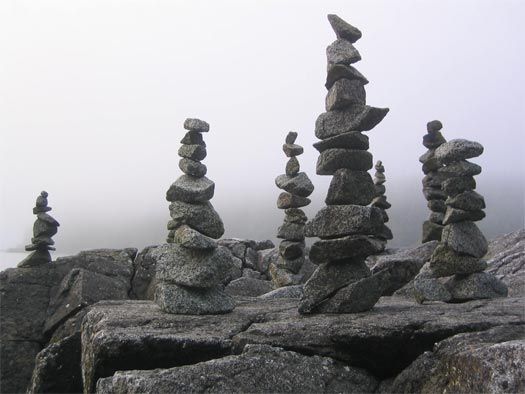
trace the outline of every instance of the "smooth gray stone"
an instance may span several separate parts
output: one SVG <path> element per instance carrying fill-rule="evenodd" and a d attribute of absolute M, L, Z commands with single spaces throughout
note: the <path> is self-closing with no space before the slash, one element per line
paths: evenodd
<path fill-rule="evenodd" d="M 52 261 L 51 255 L 48 250 L 36 250 L 30 254 L 19 263 L 18 263 L 17 267 L 32 267 L 48 263 Z"/>
<path fill-rule="evenodd" d="M 373 128 L 385 117 L 389 110 L 388 108 L 378 108 L 365 105 L 354 105 L 343 110 L 336 110 L 323 113 L 318 116 L 315 127 L 315 133 L 316 137 L 322 140 L 352 131 L 367 131 Z"/>
<path fill-rule="evenodd" d="M 294 176 L 298 174 L 300 170 L 300 166 L 299 162 L 295 156 L 289 159 L 286 165 L 286 167 L 285 172 L 287 176 Z"/>
<path fill-rule="evenodd" d="M 284 144 L 282 148 L 284 152 L 287 157 L 294 157 L 302 154 L 304 151 L 303 147 L 299 145 L 295 144 Z"/>
<path fill-rule="evenodd" d="M 202 134 L 200 132 L 192 131 L 188 131 L 185 135 L 181 140 L 180 143 L 186 145 L 201 145 L 205 147 L 206 147 Z"/>
<path fill-rule="evenodd" d="M 474 211 L 467 211 L 459 209 L 449 207 L 447 209 L 442 222 L 445 225 L 458 222 L 469 221 L 473 222 L 482 220 L 486 216 L 484 211 L 480 210 Z"/>
<path fill-rule="evenodd" d="M 357 171 L 367 171 L 373 167 L 372 159 L 372 154 L 366 151 L 360 150 L 352 150 L 346 149 L 334 148 L 332 149 L 328 149 L 324 151 L 319 155 L 316 167 L 316 173 L 319 175 L 333 175 L 338 170 L 344 168 Z"/>
<path fill-rule="evenodd" d="M 455 252 L 444 244 L 440 244 L 435 249 L 430 259 L 429 266 L 435 277 L 445 277 L 457 274 L 469 274 L 483 271 L 487 268 L 487 264 L 485 261 L 478 258 L 466 255 L 460 255 Z"/>
<path fill-rule="evenodd" d="M 444 213 L 440 212 L 431 212 L 430 217 L 429 215 L 429 220 L 434 223 L 441 224 L 445 224 L 443 223 L 444 219 Z"/>
<path fill-rule="evenodd" d="M 272 284 L 270 281 L 246 277 L 242 277 L 232 281 L 226 286 L 225 291 L 228 294 L 232 296 L 249 297 L 258 297 L 269 292 L 273 290 Z"/>
<path fill-rule="evenodd" d="M 294 144 L 297 138 L 298 134 L 297 132 L 289 132 L 286 137 L 285 139 L 285 143 L 288 144 Z"/>
<path fill-rule="evenodd" d="M 369 140 L 368 136 L 364 135 L 360 132 L 356 131 L 351 131 L 325 139 L 313 144 L 314 148 L 321 152 L 331 148 L 355 149 L 358 150 L 367 150 L 369 147 Z"/>
<path fill-rule="evenodd" d="M 354 43 L 362 37 L 361 31 L 355 27 L 351 25 L 338 16 L 334 14 L 328 14 L 327 18 L 334 31 L 336 34 L 337 38 L 343 39 L 348 41 Z"/>
<path fill-rule="evenodd" d="M 235 302 L 231 296 L 227 294 L 219 287 L 204 289 L 190 288 L 167 283 L 159 283 L 156 288 L 155 293 L 155 300 L 162 311 L 172 314 L 202 315 L 207 314 L 222 314 L 230 312 L 235 308 Z"/>
<path fill-rule="evenodd" d="M 224 226 L 222 221 L 218 214 L 214 209 L 211 203 L 193 204 L 180 201 L 175 201 L 170 204 L 170 214 L 172 218 L 172 228 L 168 228 L 171 230 L 185 224 L 205 235 L 215 239 L 220 238 L 224 233 Z"/>
<path fill-rule="evenodd" d="M 427 206 L 431 211 L 435 212 L 439 212 L 443 213 L 445 212 L 447 207 L 444 200 L 429 200 L 427 204 Z"/>
<path fill-rule="evenodd" d="M 311 221 L 308 222 L 305 227 L 305 234 L 309 237 L 329 238 L 340 237 L 348 235 L 375 235 L 381 231 L 383 224 L 381 210 L 374 207 L 367 207 L 355 205 L 333 205 L 322 208 Z"/>
<path fill-rule="evenodd" d="M 310 249 L 309 256 L 310 260 L 316 264 L 320 264 L 327 263 L 331 261 L 373 255 L 381 253 L 385 247 L 385 241 L 372 237 L 358 235 L 356 236 L 348 236 L 334 239 L 320 240 L 313 243 Z"/>
<path fill-rule="evenodd" d="M 306 206 L 310 204 L 311 200 L 307 198 L 293 195 L 287 192 L 284 192 L 279 195 L 277 202 L 277 208 L 282 209 L 297 208 Z"/>
<path fill-rule="evenodd" d="M 450 197 L 454 197 L 459 194 L 468 191 L 470 191 L 476 188 L 476 183 L 474 177 L 455 177 L 447 179 L 443 182 L 441 187 L 444 192 Z"/>
<path fill-rule="evenodd" d="M 281 256 L 279 256 L 278 261 L 277 259 L 276 265 L 278 268 L 282 268 L 287 270 L 294 274 L 300 273 L 299 272 L 305 261 L 305 256 L 301 256 L 294 258 L 285 258 Z"/>
<path fill-rule="evenodd" d="M 371 205 L 379 208 L 385 210 L 385 209 L 389 209 L 391 206 L 391 204 L 389 203 L 384 195 L 380 195 L 382 196 L 378 196 L 373 199 Z"/>
<path fill-rule="evenodd" d="M 435 131 L 437 132 L 430 133 L 423 136 L 423 144 L 426 148 L 431 149 L 435 149 L 440 146 L 447 141 L 439 131 Z"/>
<path fill-rule="evenodd" d="M 422 243 L 430 242 L 436 240 L 440 242 L 443 229 L 444 226 L 434 223 L 430 221 L 426 221 L 423 223 L 422 234 Z"/>
<path fill-rule="evenodd" d="M 485 272 L 480 272 L 467 275 L 456 275 L 445 282 L 445 286 L 452 296 L 452 301 L 461 302 L 479 299 L 489 299 L 503 297 L 507 297 L 508 291 L 507 286 L 493 275 Z"/>
<path fill-rule="evenodd" d="M 424 187 L 423 189 L 423 193 L 426 200 L 441 200 L 445 201 L 447 198 L 447 193 L 439 189 L 437 189 L 433 187 Z"/>
<path fill-rule="evenodd" d="M 213 197 L 215 185 L 214 182 L 205 177 L 198 178 L 187 175 L 182 175 L 171 185 L 166 194 L 166 200 L 171 202 L 176 201 L 181 201 L 189 203 L 200 203 L 208 201 Z"/>
<path fill-rule="evenodd" d="M 217 242 L 213 239 L 204 235 L 197 231 L 186 225 L 182 225 L 174 231 L 174 242 L 183 247 L 188 249 L 209 250 L 217 248 Z"/>
<path fill-rule="evenodd" d="M 184 123 L 184 128 L 187 130 L 199 132 L 208 132 L 209 130 L 209 124 L 206 122 L 199 119 L 191 118 L 187 118 Z"/>
<path fill-rule="evenodd" d="M 329 298 L 338 290 L 354 282 L 371 275 L 370 271 L 365 263 L 363 258 L 356 258 L 358 259 L 341 260 L 319 265 L 304 287 L 304 293 L 299 305 L 299 312 L 302 314 L 315 313 L 318 306 L 324 301 Z"/>
<path fill-rule="evenodd" d="M 286 259 L 294 259 L 299 257 L 304 256 L 305 248 L 305 242 L 298 242 L 283 240 L 279 245 L 279 252 L 280 256 Z"/>
<path fill-rule="evenodd" d="M 327 76 L 325 86 L 328 89 L 330 89 L 336 81 L 342 78 L 351 79 L 356 79 L 361 81 L 363 85 L 367 85 L 369 81 L 356 69 L 352 66 L 345 65 L 341 64 L 329 64 L 327 70 Z"/>
<path fill-rule="evenodd" d="M 457 195 L 446 199 L 445 204 L 450 207 L 467 211 L 475 211 L 487 208 L 486 207 L 485 202 L 483 196 L 474 191 L 466 191 Z"/>
<path fill-rule="evenodd" d="M 338 109 L 342 109 L 350 106 L 354 104 L 366 105 L 366 94 L 363 83 L 359 80 L 339 79 L 333 85 L 328 92 L 325 101 L 325 105 L 326 111 L 330 111 Z"/>
<path fill-rule="evenodd" d="M 427 126 L 427 129 L 428 133 L 439 132 L 442 128 L 443 127 L 442 123 L 438 120 L 434 120 L 429 122 L 428 121 L 426 128 Z"/>
<path fill-rule="evenodd" d="M 328 64 L 340 64 L 349 65 L 358 61 L 362 59 L 357 49 L 349 42 L 342 39 L 338 39 L 329 45 L 326 49 L 327 60 Z"/>
<path fill-rule="evenodd" d="M 327 205 L 345 205 L 349 204 L 360 205 L 369 205 L 376 193 L 373 181 L 369 173 L 365 171 L 355 171 L 343 168 L 336 170 L 330 184 L 325 201 Z"/>
<path fill-rule="evenodd" d="M 314 188 L 312 183 L 306 173 L 301 172 L 295 176 L 291 177 L 287 175 L 280 175 L 275 179 L 275 183 L 277 187 L 290 193 L 302 197 L 307 197 L 313 192 Z"/>
<path fill-rule="evenodd" d="M 419 274 L 414 279 L 413 285 L 414 291 L 414 296 L 417 302 L 421 304 L 427 301 L 440 301 L 447 302 L 451 300 L 452 296 L 442 282 L 436 278 L 429 266 L 429 263 L 425 263 Z"/>
<path fill-rule="evenodd" d="M 207 171 L 207 167 L 203 164 L 197 161 L 185 158 L 181 158 L 179 162 L 179 167 L 185 174 L 196 177 L 202 177 L 206 175 Z"/>
<path fill-rule="evenodd" d="M 307 217 L 303 210 L 296 208 L 290 208 L 285 210 L 285 222 L 293 223 L 302 224 L 304 225 L 307 221 Z"/>
<path fill-rule="evenodd" d="M 484 149 L 482 145 L 477 142 L 467 140 L 463 139 L 453 139 L 443 144 L 436 149 L 436 158 L 444 164 L 446 164 L 480 156 L 483 152 Z"/>
<path fill-rule="evenodd" d="M 465 160 L 454 162 L 438 169 L 438 172 L 442 174 L 457 177 L 468 177 L 477 175 L 482 172 L 482 168 L 478 165 Z"/>
<path fill-rule="evenodd" d="M 481 258 L 487 253 L 488 247 L 487 240 L 474 222 L 460 222 L 451 224 L 444 227 L 442 235 L 442 242 L 443 242 L 459 254 L 465 254 L 476 257 Z"/>
<path fill-rule="evenodd" d="M 181 146 L 178 151 L 178 155 L 181 157 L 190 159 L 196 161 L 200 161 L 204 159 L 207 155 L 206 149 L 203 145 L 182 145 Z"/>
<path fill-rule="evenodd" d="M 277 238 L 284 239 L 291 241 L 303 241 L 305 237 L 304 236 L 304 225 L 290 222 L 286 222 L 278 228 Z"/>

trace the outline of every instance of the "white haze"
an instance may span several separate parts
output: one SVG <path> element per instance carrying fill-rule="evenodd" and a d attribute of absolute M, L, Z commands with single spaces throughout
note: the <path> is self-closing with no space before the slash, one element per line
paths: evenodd
<path fill-rule="evenodd" d="M 211 123 L 211 131 L 206 134 L 208 177 L 217 183 L 213 204 L 224 220 L 227 237 L 273 238 L 284 214 L 274 204 L 279 193 L 273 179 L 284 171 L 286 160 L 280 148 L 288 130 L 299 131 L 298 141 L 306 150 L 298 159 L 316 186 L 307 214 L 311 217 L 323 205 L 330 177 L 315 175 L 314 122 L 324 109 L 325 47 L 336 38 L 325 17 L 334 12 L 362 30 L 364 37 L 355 44 L 364 59 L 355 65 L 369 80 L 366 99 L 370 105 L 390 107 L 390 113 L 369 135 L 374 160 L 381 159 L 385 166 L 394 246 L 415 244 L 420 240 L 421 224 L 429 215 L 421 189 L 420 155 L 427 150 L 420 144 L 428 120 L 442 119 L 446 139 L 464 138 L 482 142 L 486 152 L 474 161 L 483 166 L 483 173 L 477 177 L 478 191 L 486 197 L 487 218 L 479 223 L 488 238 L 523 227 L 524 215 L 524 76 L 523 46 L 525 2 L 519 0 L 353 1 L 256 0 L 228 1 L 145 1 L 85 0 L 39 1 L 6 0 L 0 3 L 0 137 L 1 220 L 0 249 L 19 249 L 30 240 L 34 217 L 31 211 L 38 192 L 48 190 L 51 213 L 62 225 L 54 238 L 59 253 L 104 247 L 137 247 L 164 242 L 169 214 L 164 192 L 179 175 L 177 151 L 186 117 L 198 117 Z"/>

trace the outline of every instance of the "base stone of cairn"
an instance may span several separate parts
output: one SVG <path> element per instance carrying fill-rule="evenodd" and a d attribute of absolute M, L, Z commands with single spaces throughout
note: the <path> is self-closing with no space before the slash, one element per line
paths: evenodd
<path fill-rule="evenodd" d="M 388 108 L 375 108 L 366 105 L 364 85 L 368 82 L 351 64 L 362 58 L 352 44 L 361 37 L 361 32 L 335 15 L 329 15 L 328 19 L 339 38 L 327 48 L 328 63 L 326 112 L 318 116 L 314 133 L 321 141 L 313 145 L 320 153 L 315 171 L 320 175 L 333 175 L 325 201 L 326 205 L 305 225 L 305 236 L 321 238 L 312 245 L 309 256 L 312 262 L 319 266 L 304 287 L 304 293 L 299 306 L 299 313 L 352 313 L 366 311 L 373 307 L 381 296 L 382 288 L 378 277 L 372 276 L 365 262 L 366 257 L 384 251 L 386 240 L 380 237 L 384 230 L 384 216 L 382 209 L 369 205 L 377 194 L 375 185 L 368 171 L 373 167 L 372 156 L 368 151 L 369 145 L 368 137 L 360 132 L 370 130 L 378 124 L 388 112 Z"/>
<path fill-rule="evenodd" d="M 207 154 L 202 132 L 209 132 L 209 126 L 206 122 L 196 119 L 187 119 L 183 125 L 187 132 L 181 141 L 182 145 L 178 152 L 180 157 L 179 167 L 185 173 L 170 186 L 165 198 L 170 202 L 170 214 L 172 219 L 168 224 L 168 244 L 163 247 L 156 266 L 157 285 L 155 292 L 155 301 L 163 311 L 175 314 L 214 314 L 227 313 L 234 309 L 235 303 L 231 296 L 225 293 L 222 284 L 229 271 L 233 258 L 228 248 L 218 245 L 216 240 L 224 234 L 223 222 L 209 201 L 214 195 L 214 182 L 205 177 L 207 169 L 201 162 Z"/>
<path fill-rule="evenodd" d="M 377 161 L 375 168 L 374 184 L 376 193 L 376 197 L 372 201 L 371 206 L 376 207 L 380 209 L 382 214 L 384 223 L 386 223 L 390 220 L 386 211 L 392 205 L 387 201 L 386 192 L 386 188 L 383 184 L 386 182 L 386 178 L 384 174 L 385 169 L 381 161 Z M 393 236 L 392 232 L 386 224 L 383 226 L 383 230 L 379 237 L 388 240 L 392 240 Z"/>
<path fill-rule="evenodd" d="M 434 251 L 429 261 L 414 281 L 415 297 L 420 302 L 428 300 L 434 301 L 461 302 L 476 299 L 503 297 L 507 296 L 508 290 L 504 283 L 485 271 L 487 264 L 482 258 L 487 252 L 488 247 L 487 240 L 474 222 L 485 218 L 485 203 L 483 197 L 474 191 L 476 183 L 473 177 L 481 172 L 481 167 L 466 160 L 481 155 L 484 149 L 480 143 L 459 139 L 441 144 L 435 151 L 435 158 L 443 166 L 437 171 L 445 177 L 440 189 L 446 194 L 441 241 Z M 450 277 L 444 280 L 437 279 Z"/>
<path fill-rule="evenodd" d="M 299 284 L 301 278 L 298 274 L 305 261 L 305 255 L 304 228 L 307 218 L 304 211 L 300 209 L 310 203 L 309 197 L 315 188 L 306 173 L 300 171 L 300 167 L 297 157 L 303 153 L 303 148 L 295 143 L 298 133 L 289 132 L 282 149 L 288 158 L 285 174 L 278 176 L 275 180 L 276 186 L 283 191 L 279 196 L 277 202 L 277 208 L 285 210 L 285 217 L 283 225 L 279 227 L 277 237 L 283 239 L 279 246 L 279 256 L 277 262 L 270 265 L 269 270 L 273 282 L 276 287 L 280 287 Z"/>
<path fill-rule="evenodd" d="M 25 251 L 29 251 L 33 252 L 29 255 L 16 266 L 20 267 L 28 267 L 40 265 L 48 263 L 52 261 L 52 259 L 49 250 L 55 250 L 52 238 L 58 231 L 59 223 L 51 216 L 47 213 L 53 209 L 48 206 L 48 194 L 46 191 L 42 191 L 40 195 L 37 197 L 35 207 L 33 208 L 33 212 L 37 217 L 33 227 L 33 237 L 30 245 L 25 246 Z"/>

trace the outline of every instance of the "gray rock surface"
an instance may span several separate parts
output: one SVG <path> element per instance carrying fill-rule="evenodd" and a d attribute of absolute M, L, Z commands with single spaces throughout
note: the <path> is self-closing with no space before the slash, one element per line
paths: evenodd
<path fill-rule="evenodd" d="M 205 250 L 209 250 L 217 248 L 217 242 L 213 239 L 204 235 L 197 231 L 186 225 L 182 225 L 175 230 L 174 235 L 174 242 L 183 247 L 188 249 Z"/>
<path fill-rule="evenodd" d="M 212 238 L 217 239 L 221 237 L 224 233 L 224 226 L 222 221 L 218 214 L 209 202 L 200 204 L 192 204 L 180 201 L 175 201 L 170 204 L 170 213 L 173 222 L 172 229 L 175 229 L 180 226 L 185 224 L 205 235 Z"/>
<path fill-rule="evenodd" d="M 456 253 L 444 244 L 439 244 L 430 259 L 429 266 L 436 277 L 444 277 L 451 276 L 455 274 L 469 274 L 483 271 L 487 268 L 487 264 L 485 261 L 478 258 L 466 255 L 460 255 Z"/>
<path fill-rule="evenodd" d="M 468 275 L 456 275 L 445 282 L 445 286 L 452 296 L 454 301 L 461 302 L 478 299 L 503 297 L 507 297 L 508 293 L 507 286 L 493 275 L 485 272 L 479 272 Z"/>
<path fill-rule="evenodd" d="M 361 205 L 369 205 L 374 197 L 376 192 L 373 181 L 369 173 L 365 171 L 356 171 L 343 168 L 336 171 L 335 172 L 329 187 L 325 201 L 326 205 L 346 205 L 350 204 Z"/>
<path fill-rule="evenodd" d="M 483 152 L 483 146 L 476 142 L 463 139 L 453 139 L 443 144 L 437 148 L 435 154 L 437 159 L 444 164 L 460 161 L 480 156 Z"/>
<path fill-rule="evenodd" d="M 337 109 L 342 109 L 350 106 L 354 104 L 360 104 L 362 105 L 366 104 L 366 93 L 362 81 L 355 79 L 347 79 L 343 78 L 338 80 L 337 80 L 329 90 L 325 102 L 326 111 L 329 111 Z"/>
<path fill-rule="evenodd" d="M 354 43 L 361 38 L 362 34 L 360 30 L 346 22 L 338 16 L 334 14 L 328 14 L 328 20 L 338 38 L 346 40 L 352 43 Z"/>
<path fill-rule="evenodd" d="M 166 200 L 171 202 L 176 201 L 181 201 L 191 203 L 202 203 L 208 201 L 214 196 L 215 183 L 204 176 L 199 178 L 187 175 L 182 175 L 171 185 L 166 194 Z"/>
<path fill-rule="evenodd" d="M 309 205 L 311 201 L 309 198 L 293 195 L 287 192 L 282 192 L 278 197 L 277 203 L 277 207 L 280 209 L 296 208 L 303 207 Z"/>
<path fill-rule="evenodd" d="M 299 162 L 295 156 L 289 159 L 287 163 L 285 168 L 285 172 L 287 176 L 294 176 L 298 174 L 300 170 L 300 166 Z"/>
<path fill-rule="evenodd" d="M 185 174 L 196 177 L 202 177 L 206 175 L 207 171 L 207 167 L 203 164 L 197 161 L 185 158 L 181 158 L 179 162 L 179 167 Z"/>
<path fill-rule="evenodd" d="M 432 241 L 440 241 L 443 229 L 443 226 L 436 223 L 434 223 L 430 221 L 425 221 L 422 226 L 423 230 L 422 235 L 422 242 L 424 243 Z"/>
<path fill-rule="evenodd" d="M 301 172 L 296 175 L 292 177 L 287 175 L 280 175 L 275 179 L 275 183 L 277 187 L 290 193 L 302 197 L 307 197 L 313 192 L 314 188 L 313 184 L 308 177 L 304 172 Z"/>
<path fill-rule="evenodd" d="M 459 209 L 449 207 L 445 213 L 442 221 L 443 225 L 447 225 L 453 223 L 469 221 L 473 222 L 482 220 L 486 216 L 484 211 L 480 210 L 472 211 L 467 211 Z"/>
<path fill-rule="evenodd" d="M 187 118 L 184 123 L 183 127 L 187 130 L 189 130 L 199 132 L 208 132 L 209 130 L 209 124 L 206 122 L 199 119 L 191 118 Z"/>
<path fill-rule="evenodd" d="M 348 236 L 332 239 L 320 240 L 313 243 L 310 250 L 309 255 L 310 259 L 316 264 L 326 263 L 330 261 L 339 260 L 361 256 L 365 256 L 374 255 L 382 252 L 385 247 L 385 242 L 376 238 L 359 235 L 354 236 Z"/>
<path fill-rule="evenodd" d="M 228 294 L 232 296 L 238 296 L 257 297 L 261 295 L 269 292 L 273 290 L 272 282 L 265 280 L 257 279 L 245 277 L 241 277 L 231 282 L 226 286 L 225 291 Z"/>
<path fill-rule="evenodd" d="M 461 222 L 459 223 L 455 223 L 445 226 L 442 233 L 442 242 L 459 254 L 465 254 L 480 258 L 486 254 L 488 250 L 488 244 L 486 239 L 477 226 L 471 222 Z"/>
<path fill-rule="evenodd" d="M 281 287 L 259 296 L 259 298 L 267 300 L 274 299 L 290 298 L 295 299 L 299 299 L 303 296 L 304 292 L 303 285 L 293 285 Z"/>
<path fill-rule="evenodd" d="M 474 190 L 476 186 L 475 178 L 471 177 L 452 177 L 442 182 L 441 188 L 449 197 L 453 197 L 464 192 Z"/>
<path fill-rule="evenodd" d="M 344 133 L 324 139 L 313 144 L 314 148 L 321 152 L 322 152 L 328 149 L 337 148 L 348 149 L 363 150 L 367 150 L 369 147 L 369 138 L 365 135 L 360 132 L 356 131 L 352 131 Z"/>
<path fill-rule="evenodd" d="M 328 46 L 326 49 L 327 60 L 329 64 L 340 64 L 349 65 L 358 61 L 361 60 L 361 56 L 355 47 L 348 41 L 342 39 L 338 39 Z"/>
<path fill-rule="evenodd" d="M 365 85 L 369 82 L 358 70 L 351 66 L 340 64 L 334 64 L 328 65 L 327 76 L 325 86 L 328 89 L 330 89 L 336 81 L 342 78 L 351 79 L 357 79 L 361 81 Z"/>
<path fill-rule="evenodd" d="M 203 145 L 196 144 L 192 145 L 181 145 L 178 151 L 178 154 L 180 157 L 190 159 L 194 161 L 200 161 L 204 159 L 207 155 L 206 149 Z"/>
<path fill-rule="evenodd" d="M 439 168 L 438 172 L 444 175 L 448 175 L 464 177 L 469 177 L 474 176 L 480 174 L 482 170 L 480 166 L 474 163 L 462 160 L 462 161 L 453 162 L 444 167 Z"/>
<path fill-rule="evenodd" d="M 389 110 L 388 108 L 377 108 L 366 105 L 355 105 L 343 110 L 336 110 L 323 113 L 317 119 L 315 127 L 315 134 L 318 139 L 323 139 L 335 136 L 352 131 L 367 131 L 373 128 L 385 117 Z"/>
<path fill-rule="evenodd" d="M 352 150 L 348 149 L 332 148 L 324 151 L 319 155 L 316 167 L 316 173 L 319 175 L 333 175 L 337 170 L 345 168 L 347 169 L 359 171 L 367 171 L 372 168 L 372 156 L 369 152 L 362 150 Z"/>

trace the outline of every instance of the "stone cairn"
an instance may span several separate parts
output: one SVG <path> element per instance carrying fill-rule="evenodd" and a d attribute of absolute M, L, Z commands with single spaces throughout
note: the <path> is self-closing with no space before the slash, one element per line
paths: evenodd
<path fill-rule="evenodd" d="M 304 294 L 299 306 L 299 313 L 351 313 L 369 310 L 381 296 L 382 288 L 379 278 L 372 276 L 365 262 L 366 256 L 383 252 L 386 241 L 382 238 L 384 222 L 380 208 L 368 206 L 376 195 L 376 189 L 368 171 L 373 167 L 372 156 L 368 151 L 370 139 L 360 132 L 371 130 L 386 116 L 388 109 L 366 106 L 364 85 L 369 81 L 351 65 L 361 59 L 359 52 L 351 45 L 361 37 L 361 32 L 335 15 L 328 15 L 328 19 L 338 38 L 327 49 L 328 65 L 326 87 L 328 91 L 326 99 L 326 112 L 320 115 L 316 121 L 315 134 L 321 141 L 313 145 L 320 153 L 315 171 L 320 175 L 333 175 L 325 201 L 327 205 L 305 226 L 305 236 L 322 238 L 313 244 L 309 254 L 310 260 L 319 266 L 305 285 Z"/>
<path fill-rule="evenodd" d="M 59 224 L 54 218 L 47 213 L 53 209 L 48 206 L 48 194 L 46 191 L 42 191 L 36 200 L 36 204 L 32 211 L 37 217 L 33 227 L 33 237 L 31 240 L 31 244 L 25 246 L 25 251 L 32 251 L 32 253 L 19 263 L 17 267 L 28 267 L 35 266 L 51 262 L 52 260 L 49 250 L 55 250 L 54 246 L 54 242 L 51 237 L 57 233 Z"/>
<path fill-rule="evenodd" d="M 296 156 L 303 154 L 303 147 L 295 143 L 297 136 L 297 132 L 289 132 L 282 149 L 289 159 L 286 165 L 286 173 L 275 178 L 276 187 L 285 191 L 278 196 L 277 207 L 285 210 L 285 217 L 283 225 L 279 227 L 277 237 L 283 239 L 279 246 L 279 257 L 276 263 L 270 265 L 269 269 L 273 284 L 278 287 L 298 284 L 300 280 L 299 272 L 305 261 L 305 243 L 304 228 L 307 218 L 301 207 L 307 206 L 310 202 L 309 197 L 315 188 L 306 173 L 300 171 L 300 166 Z"/>
<path fill-rule="evenodd" d="M 423 138 L 423 145 L 429 150 L 418 159 L 422 164 L 422 169 L 425 175 L 422 181 L 423 185 L 423 194 L 428 202 L 427 205 L 431 212 L 429 219 L 423 223 L 422 243 L 425 243 L 434 240 L 440 241 L 443 228 L 443 221 L 446 208 L 445 201 L 447 197 L 445 192 L 441 190 L 441 184 L 446 178 L 446 174 L 438 171 L 442 166 L 435 156 L 435 152 L 437 148 L 446 142 L 440 131 L 442 128 L 442 124 L 438 119 L 427 123 L 427 133 Z"/>
<path fill-rule="evenodd" d="M 384 223 L 386 223 L 390 220 L 386 211 L 391 205 L 387 200 L 385 195 L 386 191 L 384 184 L 386 182 L 386 178 L 384 174 L 385 169 L 381 161 L 377 161 L 375 167 L 374 184 L 376 193 L 376 197 L 372 201 L 371 206 L 376 207 L 380 209 L 382 214 Z M 393 238 L 393 234 L 388 226 L 384 225 L 383 228 L 383 232 L 381 235 L 382 238 L 389 240 Z"/>
<path fill-rule="evenodd" d="M 175 314 L 213 314 L 226 313 L 234 309 L 234 300 L 224 292 L 222 284 L 232 264 L 232 253 L 225 247 L 219 246 L 215 240 L 221 237 L 224 232 L 223 222 L 209 201 L 214 195 L 214 182 L 205 177 L 207 167 L 200 162 L 207 154 L 202 134 L 209 131 L 209 124 L 199 119 L 186 119 L 183 126 L 188 131 L 181 141 L 182 145 L 178 152 L 180 158 L 179 167 L 184 173 L 171 186 L 166 194 L 166 198 L 170 203 L 170 213 L 172 220 L 168 223 L 169 235 L 156 267 L 156 283 L 155 300 L 163 311 Z"/>
<path fill-rule="evenodd" d="M 485 217 L 484 209 L 485 205 L 484 198 L 474 191 L 476 184 L 473 176 L 481 173 L 481 167 L 466 160 L 481 155 L 484 147 L 476 142 L 460 139 L 455 139 L 440 145 L 435 152 L 435 158 L 443 165 L 437 172 L 446 176 L 441 186 L 447 197 L 445 201 L 446 209 L 443 219 L 443 228 L 441 241 L 434 251 L 429 261 L 414 282 L 416 299 L 420 302 L 427 300 L 437 300 L 449 302 L 462 302 L 475 299 L 502 297 L 507 296 L 507 287 L 496 277 L 483 271 L 487 268 L 487 263 L 481 258 L 487 253 L 488 247 L 487 241 L 475 223 Z M 435 278 L 450 277 L 443 282 Z"/>

